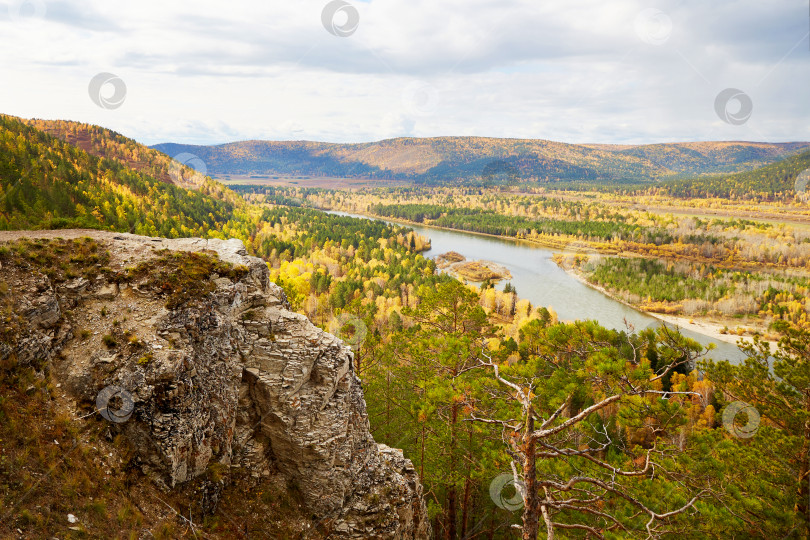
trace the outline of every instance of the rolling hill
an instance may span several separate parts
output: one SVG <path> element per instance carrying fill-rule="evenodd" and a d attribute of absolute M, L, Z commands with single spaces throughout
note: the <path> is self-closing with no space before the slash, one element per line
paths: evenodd
<path fill-rule="evenodd" d="M 467 183 L 552 183 L 564 188 L 579 184 L 638 189 L 643 186 L 677 197 L 715 196 L 747 199 L 780 200 L 793 197 L 797 175 L 810 167 L 810 143 L 701 142 L 642 145 L 575 145 L 549 141 L 468 137 L 406 138 L 356 144 L 305 142 L 246 141 L 215 146 L 193 146 L 168 143 L 149 148 L 118 133 L 98 126 L 69 121 L 29 120 L 0 115 L 0 228 L 61 227 L 90 227 L 174 236 L 205 235 L 233 221 L 233 213 L 244 201 L 222 185 L 171 158 L 184 153 L 200 157 L 212 175 L 280 175 L 335 176 L 405 180 L 424 185 Z"/>
<path fill-rule="evenodd" d="M 809 147 L 810 143 L 702 142 L 630 146 L 624 145 L 577 145 L 543 140 L 505 139 L 474 137 L 438 137 L 434 138 L 398 138 L 369 143 L 343 144 L 302 141 L 243 141 L 214 146 L 202 146 L 167 143 L 151 147 L 168 155 L 191 154 L 199 157 L 212 175 L 290 175 L 356 177 L 405 180 L 428 185 L 484 181 L 537 182 L 574 181 L 611 184 L 642 183 L 676 177 L 745 171 L 776 161 Z"/>
<path fill-rule="evenodd" d="M 244 203 L 230 190 L 159 153 L 122 136 L 99 127 L 69 122 L 26 121 L 13 117 L 0 115 L 0 229 L 22 229 L 79 227 L 134 232 L 140 234 L 169 237 L 188 236 L 207 236 L 210 231 L 218 231 L 233 219 L 234 210 Z"/>
<path fill-rule="evenodd" d="M 732 174 L 718 175 L 673 180 L 662 183 L 651 189 L 677 198 L 699 198 L 714 197 L 749 200 L 782 201 L 793 199 L 796 194 L 807 199 L 807 181 L 796 180 L 805 171 L 810 170 L 810 151 L 803 151 L 777 162 L 751 170 Z"/>

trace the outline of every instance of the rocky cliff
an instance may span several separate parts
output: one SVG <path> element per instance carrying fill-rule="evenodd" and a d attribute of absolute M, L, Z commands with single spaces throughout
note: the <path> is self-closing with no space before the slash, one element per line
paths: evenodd
<path fill-rule="evenodd" d="M 298 491 L 320 535 L 332 538 L 426 538 L 430 531 L 420 482 L 412 465 L 398 450 L 377 444 L 371 436 L 360 382 L 353 370 L 351 349 L 289 308 L 283 291 L 268 280 L 267 266 L 259 259 L 248 256 L 238 240 L 162 239 L 93 231 L 45 231 L 0 234 L 0 282 L 7 321 L 0 345 L 0 358 L 14 356 L 19 364 L 45 362 L 53 380 L 76 402 L 95 403 L 112 428 L 130 442 L 135 454 L 132 463 L 166 493 L 203 476 L 214 467 L 244 470 L 257 479 L 282 477 Z M 206 480 L 199 503 L 205 512 L 215 512 L 226 480 Z"/>

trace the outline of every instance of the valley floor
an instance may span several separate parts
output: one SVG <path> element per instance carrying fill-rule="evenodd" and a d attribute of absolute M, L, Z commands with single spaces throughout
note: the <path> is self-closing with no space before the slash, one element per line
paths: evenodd
<path fill-rule="evenodd" d="M 689 316 L 668 314 L 644 310 L 639 306 L 626 301 L 601 286 L 590 282 L 582 272 L 573 268 L 561 265 L 562 269 L 570 276 L 587 286 L 598 291 L 606 296 L 635 310 L 677 327 L 687 329 L 705 336 L 711 339 L 735 345 L 741 342 L 752 342 L 751 333 L 768 334 L 768 327 L 763 320 L 750 317 L 743 319 L 710 315 L 697 315 Z M 404 219 L 381 216 L 356 210 L 356 214 L 365 216 L 371 219 L 380 219 L 405 225 L 460 232 L 473 235 L 495 238 L 512 242 L 525 242 L 540 247 L 555 249 L 565 249 L 565 244 L 543 241 L 536 241 L 528 239 L 517 240 L 512 237 L 495 235 L 424 224 Z M 775 347 L 777 341 L 769 339 L 771 347 Z"/>
<path fill-rule="evenodd" d="M 711 339 L 733 344 L 753 341 L 751 336 L 736 333 L 736 329 L 741 326 L 739 319 L 727 318 L 721 318 L 710 316 L 680 316 L 641 310 L 638 306 L 633 305 L 623 300 L 601 286 L 591 283 L 581 272 L 571 268 L 563 268 L 566 273 L 585 285 L 600 292 L 616 301 L 642 312 L 663 322 L 679 328 L 685 328 L 705 336 Z M 768 330 L 761 321 L 754 322 L 747 318 L 745 328 L 764 334 Z M 773 349 L 777 342 L 773 340 L 767 340 Z"/>

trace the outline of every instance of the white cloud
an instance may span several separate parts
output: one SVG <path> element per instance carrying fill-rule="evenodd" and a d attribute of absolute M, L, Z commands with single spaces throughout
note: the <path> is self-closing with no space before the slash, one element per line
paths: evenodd
<path fill-rule="evenodd" d="M 142 1 L 125 3 L 96 0 L 9 0 L 0 6 L 1 112 L 30 117 L 71 119 L 101 124 L 150 144 L 165 141 L 207 143 L 253 138 L 359 141 L 397 136 L 474 135 L 555 139 L 572 142 L 652 142 L 719 139 L 760 140 L 809 140 L 806 89 L 810 80 L 807 8 L 789 0 L 768 0 L 658 2 L 575 0 L 555 3 L 530 0 L 350 0 L 361 18 L 356 33 L 343 38 L 329 34 L 320 21 L 325 0 L 285 2 Z M 126 81 L 128 94 L 122 107 L 107 111 L 94 105 L 86 92 L 90 79 L 99 72 L 113 72 Z M 730 86 L 750 94 L 755 109 L 743 126 L 726 125 L 714 112 L 714 96 Z M 664 14 L 640 25 L 638 14 Z"/>

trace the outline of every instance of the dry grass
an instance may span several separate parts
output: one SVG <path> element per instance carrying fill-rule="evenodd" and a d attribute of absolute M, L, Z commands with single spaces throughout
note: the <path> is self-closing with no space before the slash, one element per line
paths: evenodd
<path fill-rule="evenodd" d="M 0 260 L 4 265 L 11 264 L 25 268 L 35 268 L 56 284 L 80 277 L 91 279 L 102 273 L 107 274 L 112 271 L 107 267 L 110 261 L 110 253 L 102 248 L 98 242 L 88 237 L 75 239 L 34 239 L 22 238 L 16 241 L 0 246 Z"/>
<path fill-rule="evenodd" d="M 471 281 L 478 282 L 482 282 L 486 280 L 497 280 L 505 278 L 502 274 L 495 272 L 480 262 L 474 261 L 465 263 L 459 264 L 453 266 L 453 271 L 463 277 Z"/>
<path fill-rule="evenodd" d="M 221 466 L 212 467 L 208 476 L 189 483 L 168 494 L 160 492 L 134 465 L 135 452 L 124 435 L 114 435 L 114 427 L 96 415 L 82 420 L 64 410 L 57 388 L 37 376 L 35 367 L 20 367 L 8 358 L 0 364 L 0 538 L 148 538 L 317 538 L 322 537 L 304 509 L 297 490 L 279 480 L 255 480 L 244 472 Z M 199 511 L 199 487 L 204 480 L 227 481 L 216 514 L 204 516 Z M 68 513 L 78 518 L 76 523 L 68 522 Z"/>
<path fill-rule="evenodd" d="M 121 281 L 147 280 L 143 287 L 157 291 L 167 296 L 166 305 L 167 309 L 174 309 L 193 299 L 202 297 L 214 291 L 216 286 L 209 278 L 214 274 L 236 280 L 247 274 L 248 270 L 242 266 L 235 266 L 219 260 L 217 256 L 204 253 L 172 252 L 164 250 L 159 258 L 142 262 L 130 269 L 123 275 L 116 278 Z"/>
<path fill-rule="evenodd" d="M 449 264 L 465 261 L 466 257 L 454 251 L 451 251 L 446 253 L 438 255 L 436 258 L 436 263 L 440 264 L 444 263 Z"/>
<path fill-rule="evenodd" d="M 0 537 L 19 536 L 27 538 L 86 538 L 93 537 L 118 538 L 137 537 L 144 522 L 143 514 L 128 496 L 128 486 L 137 475 L 125 467 L 133 455 L 132 449 L 124 438 L 106 439 L 108 424 L 99 418 L 78 419 L 61 407 L 57 389 L 37 372 L 48 366 L 17 366 L 13 358 L 7 358 L 0 363 L 0 515 Z M 68 521 L 68 514 L 73 514 L 78 520 L 75 524 Z"/>

